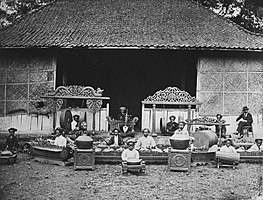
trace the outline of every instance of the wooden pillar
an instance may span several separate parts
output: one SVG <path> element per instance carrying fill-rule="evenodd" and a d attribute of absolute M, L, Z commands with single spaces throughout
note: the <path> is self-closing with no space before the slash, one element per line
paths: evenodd
<path fill-rule="evenodd" d="M 53 99 L 53 127 L 52 125 L 54 131 L 56 127 L 56 123 L 57 111 L 56 107 L 57 105 L 57 99 Z"/>
<path fill-rule="evenodd" d="M 145 129 L 144 124 L 144 116 L 145 112 L 144 114 L 145 109 L 145 105 L 146 104 L 142 103 L 142 111 L 141 109 L 142 114 L 141 117 L 142 115 L 141 120 L 141 131 L 144 127 Z"/>
<path fill-rule="evenodd" d="M 93 121 L 92 128 L 92 132 L 95 133 L 95 124 L 96 126 L 95 122 L 96 118 L 95 120 L 96 111 L 93 111 Z"/>
<path fill-rule="evenodd" d="M 109 103 L 107 103 L 106 106 L 106 117 L 110 116 L 109 115 Z M 106 131 L 110 131 L 108 123 L 108 120 L 106 120 Z"/>
<path fill-rule="evenodd" d="M 152 121 L 152 133 L 155 133 L 156 131 L 156 106 L 157 105 L 153 104 L 153 108 Z"/>
<path fill-rule="evenodd" d="M 188 105 L 188 114 L 187 119 L 188 117 L 188 122 L 190 122 L 191 118 L 191 105 Z M 187 124 L 187 130 L 190 135 L 190 129 L 191 125 L 189 124 Z"/>

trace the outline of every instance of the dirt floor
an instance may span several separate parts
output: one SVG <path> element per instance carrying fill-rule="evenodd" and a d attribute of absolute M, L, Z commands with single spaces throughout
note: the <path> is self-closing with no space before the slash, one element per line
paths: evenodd
<path fill-rule="evenodd" d="M 222 200 L 247 200 L 256 195 L 258 191 L 258 176 L 260 172 L 260 164 L 241 163 L 237 169 L 227 168 L 222 168 L 218 169 L 213 166 L 204 166 L 192 167 L 190 173 L 180 172 L 173 172 L 167 171 L 167 165 L 146 165 L 146 175 L 130 174 L 125 176 L 121 174 L 121 169 L 119 165 L 96 165 L 96 169 L 93 171 L 82 170 L 74 171 L 73 166 L 68 166 L 64 167 L 56 165 L 44 164 L 31 160 L 27 154 L 19 153 L 17 164 L 11 165 L 4 165 L 0 166 L 0 199 L 8 199 L 12 200 L 17 199 L 22 200 L 35 199 L 39 200 L 82 199 L 154 199 L 203 200 L 217 199 Z"/>

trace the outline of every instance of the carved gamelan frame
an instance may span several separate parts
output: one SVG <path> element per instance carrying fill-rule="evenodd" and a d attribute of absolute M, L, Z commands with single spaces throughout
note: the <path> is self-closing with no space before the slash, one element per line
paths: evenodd
<path fill-rule="evenodd" d="M 46 95 L 40 97 L 44 98 L 48 98 L 53 100 L 53 112 L 54 116 L 53 127 L 54 129 L 56 125 L 56 112 L 61 109 L 63 105 L 67 99 L 79 99 L 86 100 L 86 103 L 88 111 L 93 113 L 93 131 L 95 131 L 95 115 L 101 108 L 103 99 L 104 100 L 108 100 L 111 98 L 107 97 L 103 97 L 102 94 L 104 90 L 100 89 L 99 87 L 95 90 L 93 87 L 89 86 L 70 85 L 72 86 L 60 86 L 55 89 L 55 91 L 49 93 Z"/>
<path fill-rule="evenodd" d="M 187 114 L 189 121 L 191 118 L 191 108 L 193 105 L 198 106 L 196 105 L 201 105 L 201 103 L 197 101 L 195 97 L 192 97 L 188 92 L 178 89 L 180 88 L 174 87 L 167 87 L 166 89 L 157 91 L 157 92 L 152 95 L 141 101 L 142 105 L 142 119 L 143 119 L 145 112 L 145 104 L 152 105 L 153 114 L 152 115 L 152 132 L 156 133 L 156 105 L 162 105 L 165 109 L 165 105 L 187 105 L 188 107 L 188 114 Z M 188 130 L 190 130 L 190 126 L 189 125 Z"/>

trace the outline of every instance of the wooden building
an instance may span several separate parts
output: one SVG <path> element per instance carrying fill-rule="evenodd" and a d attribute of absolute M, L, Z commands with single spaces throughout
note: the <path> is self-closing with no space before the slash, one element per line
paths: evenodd
<path fill-rule="evenodd" d="M 263 37 L 248 31 L 227 19 L 221 17 L 204 7 L 190 0 L 113 0 L 92 1 L 88 0 L 58 0 L 53 3 L 16 21 L 13 25 L 0 30 L 0 129 L 5 130 L 11 126 L 15 126 L 21 131 L 44 131 L 48 132 L 52 130 L 52 118 L 48 102 L 39 97 L 61 85 L 80 85 L 104 88 L 104 95 L 110 97 L 110 115 L 117 116 L 118 106 L 128 106 L 130 114 L 141 117 L 141 101 L 158 91 L 170 87 L 177 87 L 193 96 L 202 104 L 198 109 L 199 116 L 214 116 L 218 113 L 223 114 L 226 121 L 232 125 L 227 130 L 234 131 L 236 127 L 235 119 L 241 111 L 243 106 L 248 106 L 254 117 L 254 130 L 260 132 L 263 125 L 262 117 L 263 109 Z"/>

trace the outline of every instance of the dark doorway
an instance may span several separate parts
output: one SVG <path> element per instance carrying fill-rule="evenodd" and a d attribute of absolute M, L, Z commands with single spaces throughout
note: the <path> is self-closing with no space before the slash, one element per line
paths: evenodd
<path fill-rule="evenodd" d="M 126 106 L 129 110 L 130 115 L 141 117 L 141 101 L 150 95 L 153 95 L 156 91 L 164 89 L 169 86 L 176 86 L 182 90 L 185 90 L 195 97 L 196 93 L 196 74 L 197 56 L 194 51 L 170 50 L 103 50 L 72 49 L 70 50 L 60 50 L 58 56 L 57 82 L 57 86 L 62 85 L 76 85 L 91 86 L 96 89 L 98 87 L 104 89 L 103 95 L 111 97 L 110 104 L 110 116 L 117 117 L 119 106 Z"/>

